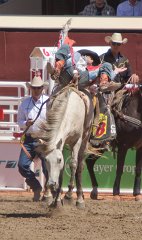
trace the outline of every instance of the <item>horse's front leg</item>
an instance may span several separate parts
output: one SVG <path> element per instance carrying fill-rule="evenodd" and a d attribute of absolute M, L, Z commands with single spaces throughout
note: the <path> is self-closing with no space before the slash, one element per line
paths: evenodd
<path fill-rule="evenodd" d="M 70 174 L 71 174 L 69 183 L 68 187 L 68 191 L 66 192 L 64 197 L 66 201 L 67 200 L 72 201 L 73 197 L 72 198 L 74 186 L 75 176 L 76 171 L 77 167 L 77 155 L 75 150 L 73 150 L 72 153 L 70 165 Z"/>
<path fill-rule="evenodd" d="M 52 192 L 53 200 L 50 206 L 50 207 L 61 208 L 59 207 L 63 206 L 62 193 L 62 189 L 63 175 L 63 170 L 61 170 L 59 178 L 59 185 L 57 189 L 56 188 L 56 192 L 55 190 L 51 191 Z"/>
<path fill-rule="evenodd" d="M 43 195 L 41 201 L 42 201 L 46 202 L 48 206 L 52 203 L 53 199 L 52 194 L 50 188 L 48 184 L 48 171 L 45 171 L 47 172 L 43 175 L 45 175 L 45 179 L 44 190 Z"/>
<path fill-rule="evenodd" d="M 94 165 L 96 161 L 99 157 L 96 156 L 92 154 L 90 154 L 86 159 L 86 163 L 89 174 L 91 180 L 92 186 L 92 190 L 90 194 L 90 198 L 94 200 L 96 200 L 98 196 L 98 184 L 94 171 Z"/>
<path fill-rule="evenodd" d="M 135 196 L 135 200 L 138 201 L 142 200 L 142 197 L 140 192 L 141 186 L 141 179 L 142 163 L 142 148 L 141 148 L 137 150 L 136 155 L 136 163 L 135 174 L 135 178 L 133 190 L 133 195 Z"/>
<path fill-rule="evenodd" d="M 45 185 L 45 186 L 42 199 L 40 200 L 46 202 L 48 206 L 52 203 L 53 199 L 51 191 L 49 186 Z"/>
<path fill-rule="evenodd" d="M 113 194 L 115 197 L 115 199 L 119 199 L 120 191 L 120 183 L 123 172 L 123 169 L 126 155 L 127 151 L 127 148 L 125 146 L 121 145 L 118 146 L 117 161 L 117 165 L 116 174 L 115 181 L 113 187 Z"/>

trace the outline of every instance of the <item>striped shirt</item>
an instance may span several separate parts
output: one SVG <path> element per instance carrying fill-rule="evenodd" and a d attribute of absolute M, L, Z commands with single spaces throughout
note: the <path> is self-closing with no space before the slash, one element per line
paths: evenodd
<path fill-rule="evenodd" d="M 95 16 L 100 16 L 98 15 L 107 16 L 111 16 L 115 15 L 115 10 L 110 6 L 106 3 L 105 4 L 104 8 L 101 9 L 97 8 L 94 2 L 90 3 L 89 5 L 85 6 L 84 10 L 79 13 L 78 15 Z"/>

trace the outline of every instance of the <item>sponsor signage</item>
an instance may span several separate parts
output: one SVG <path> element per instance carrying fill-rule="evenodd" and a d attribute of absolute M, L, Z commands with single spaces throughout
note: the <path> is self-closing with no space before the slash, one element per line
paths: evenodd
<path fill-rule="evenodd" d="M 99 188 L 104 189 L 112 189 L 113 187 L 115 176 L 117 160 L 113 158 L 113 156 L 111 152 L 106 152 L 102 157 L 97 160 L 94 166 L 94 170 L 98 183 Z M 121 182 L 121 189 L 125 189 L 132 190 L 134 182 L 135 170 L 135 151 L 133 150 L 129 150 L 127 154 Z M 64 187 L 67 187 L 69 182 L 70 172 L 69 164 L 71 156 L 70 157 L 70 152 L 69 150 L 65 148 L 64 151 L 65 162 L 64 181 Z M 85 163 L 85 159 L 84 157 L 84 161 L 83 180 L 83 188 L 91 189 L 92 188 L 90 179 L 88 171 Z"/>
<path fill-rule="evenodd" d="M 20 152 L 20 145 L 17 141 L 17 143 L 4 142 L 0 142 L 0 189 L 7 188 L 17 188 L 24 189 L 25 187 L 25 183 L 24 179 L 20 174 L 18 171 L 18 160 Z"/>

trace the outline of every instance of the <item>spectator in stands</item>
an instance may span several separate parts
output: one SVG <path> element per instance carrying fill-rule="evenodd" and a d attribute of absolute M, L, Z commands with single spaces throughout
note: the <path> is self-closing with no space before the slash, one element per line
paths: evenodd
<path fill-rule="evenodd" d="M 118 5 L 117 10 L 117 16 L 142 16 L 142 0 L 139 1 L 135 0 L 129 0 L 124 2 L 123 2 Z"/>
<path fill-rule="evenodd" d="M 31 162 L 32 164 L 32 160 L 37 154 L 35 148 L 36 140 L 30 135 L 33 133 L 39 131 L 39 122 L 46 119 L 46 103 L 49 97 L 48 96 L 43 94 L 43 90 L 46 83 L 44 83 L 40 76 L 35 76 L 31 82 L 26 84 L 30 88 L 31 92 L 31 96 L 28 97 L 23 100 L 19 107 L 18 111 L 17 120 L 19 125 L 25 132 L 23 143 L 19 159 L 18 166 L 20 174 L 26 179 L 26 183 L 30 186 L 34 193 L 33 201 L 39 201 L 40 199 L 40 195 L 42 188 L 39 182 L 36 178 L 35 174 L 30 168 Z M 46 173 L 47 175 L 44 159 L 41 159 L 42 161 L 43 172 L 46 177 Z"/>
<path fill-rule="evenodd" d="M 106 44 L 107 42 L 110 46 L 109 50 L 105 53 L 100 56 L 101 63 L 108 62 L 112 64 L 113 69 L 115 69 L 115 67 L 119 68 L 122 67 L 126 68 L 126 70 L 122 72 L 121 72 L 116 76 L 115 81 L 118 82 L 124 83 L 127 82 L 127 81 L 131 75 L 131 69 L 130 64 L 128 58 L 124 56 L 121 52 L 121 46 L 127 43 L 128 41 L 128 39 L 126 38 L 123 39 L 121 33 L 113 33 L 112 36 L 106 36 L 105 38 Z"/>
<path fill-rule="evenodd" d="M 112 7 L 108 5 L 106 0 L 90 0 L 90 4 L 86 6 L 85 7 L 83 10 L 84 11 L 79 12 L 79 15 L 92 16 L 111 16 L 115 15 L 115 11 Z"/>
<path fill-rule="evenodd" d="M 2 4 L 8 2 L 8 0 L 0 0 L 0 4 Z"/>

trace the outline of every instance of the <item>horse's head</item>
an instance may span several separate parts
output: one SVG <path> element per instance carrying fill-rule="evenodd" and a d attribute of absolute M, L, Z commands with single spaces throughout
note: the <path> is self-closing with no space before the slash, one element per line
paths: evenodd
<path fill-rule="evenodd" d="M 56 192 L 59 187 L 61 182 L 62 182 L 62 176 L 64 165 L 64 160 L 62 152 L 58 149 L 54 149 L 45 157 L 46 161 L 46 163 L 48 174 L 48 184 L 52 192 Z"/>

